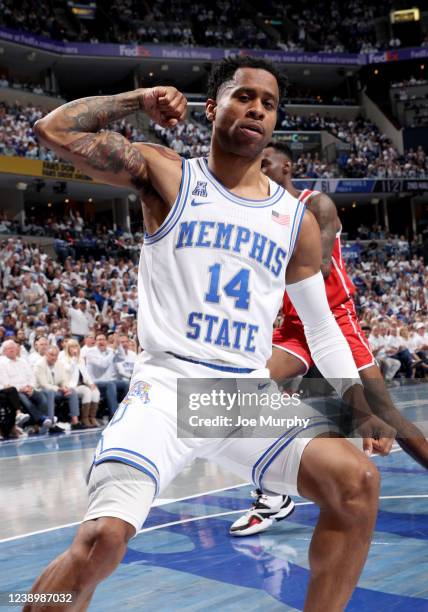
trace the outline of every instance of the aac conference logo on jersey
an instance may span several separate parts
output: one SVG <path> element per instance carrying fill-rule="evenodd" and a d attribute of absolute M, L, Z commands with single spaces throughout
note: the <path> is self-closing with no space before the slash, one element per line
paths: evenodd
<path fill-rule="evenodd" d="M 196 186 L 192 192 L 192 195 L 205 198 L 207 197 L 207 182 L 205 181 L 197 181 L 197 182 Z M 198 206 L 206 204 L 210 203 L 206 200 L 201 201 L 194 198 L 191 202 L 191 206 Z"/>
<path fill-rule="evenodd" d="M 207 197 L 207 182 L 203 181 L 197 181 L 197 182 L 196 186 L 192 193 L 192 195 L 200 197 Z"/>

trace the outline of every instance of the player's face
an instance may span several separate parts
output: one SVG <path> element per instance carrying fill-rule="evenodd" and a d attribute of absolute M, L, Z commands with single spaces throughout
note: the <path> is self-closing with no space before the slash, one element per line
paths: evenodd
<path fill-rule="evenodd" d="M 264 69 L 240 68 L 236 72 L 233 78 L 221 86 L 215 103 L 211 100 L 207 102 L 207 118 L 213 122 L 214 128 L 213 136 L 223 151 L 250 158 L 255 158 L 261 154 L 264 148 L 269 141 L 276 124 L 279 95 L 278 85 L 275 77 Z"/>
<path fill-rule="evenodd" d="M 284 177 L 292 174 L 292 162 L 283 154 L 272 147 L 268 147 L 263 150 L 262 165 L 262 171 L 270 178 L 279 184 L 282 184 Z"/>

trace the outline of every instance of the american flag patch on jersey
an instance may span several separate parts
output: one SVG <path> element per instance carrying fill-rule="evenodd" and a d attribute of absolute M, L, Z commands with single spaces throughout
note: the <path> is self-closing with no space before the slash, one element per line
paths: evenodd
<path fill-rule="evenodd" d="M 290 215 L 286 214 L 281 214 L 276 211 L 272 211 L 272 217 L 271 217 L 273 221 L 281 225 L 285 225 L 286 226 L 290 224 Z"/>

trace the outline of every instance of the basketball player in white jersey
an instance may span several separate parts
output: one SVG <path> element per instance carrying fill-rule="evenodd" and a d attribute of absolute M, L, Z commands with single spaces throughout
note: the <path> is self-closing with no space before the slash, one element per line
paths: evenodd
<path fill-rule="evenodd" d="M 292 195 L 302 201 L 315 217 L 320 228 L 322 247 L 322 262 L 321 269 L 324 279 L 329 306 L 350 348 L 365 389 L 366 398 L 373 412 L 397 430 L 397 443 L 423 467 L 428 469 L 428 443 L 423 434 L 416 426 L 405 419 L 395 407 L 384 380 L 359 323 L 353 298 L 355 288 L 347 273 L 341 253 L 341 224 L 334 202 L 327 194 L 306 189 L 300 192 L 293 186 L 293 163 L 292 152 L 286 144 L 281 142 L 271 142 L 264 152 L 261 169 L 267 176 L 282 186 Z M 273 333 L 273 350 L 268 365 L 272 379 L 279 382 L 305 374 L 313 363 L 302 323 L 286 292 L 283 301 L 283 323 Z M 234 522 L 230 529 L 231 536 L 246 536 L 264 531 L 293 512 L 294 504 L 289 496 L 268 496 L 259 491 L 255 491 L 251 494 L 256 498 L 250 510 Z"/>
<path fill-rule="evenodd" d="M 341 378 L 336 387 L 366 420 L 361 429 L 367 451 L 389 452 L 392 442 L 391 429 L 370 413 L 350 351 L 329 309 L 321 273 L 321 244 L 318 224 L 302 204 L 261 172 L 261 158 L 275 126 L 281 91 L 281 78 L 272 64 L 247 57 L 222 61 L 211 75 L 206 114 L 213 128 L 209 159 L 181 160 L 177 154 L 162 147 L 127 141 L 123 136 L 104 130 L 109 122 L 142 111 L 159 124 L 170 128 L 185 118 L 186 100 L 174 87 L 155 87 L 113 96 L 81 99 L 58 108 L 35 125 L 41 142 L 97 180 L 140 191 L 146 228 L 139 273 L 139 339 L 145 349 L 135 366 L 129 393 L 101 437 L 89 476 L 89 508 L 70 548 L 48 566 L 32 588 L 36 592 L 76 592 L 75 610 L 85 610 L 98 583 L 111 574 L 123 558 L 128 541 L 142 527 L 153 499 L 195 457 L 206 456 L 272 493 L 297 492 L 318 504 L 321 510 L 309 552 L 311 574 L 305 610 L 338 612 L 346 606 L 366 560 L 377 511 L 380 474 L 367 456 L 341 437 L 324 437 L 330 426 L 324 417 L 310 415 L 309 427 L 295 427 L 276 439 L 248 438 L 207 439 L 177 437 L 177 382 L 179 378 L 259 377 L 267 375 L 265 365 L 271 354 L 271 330 L 286 287 L 303 323 L 316 365 L 327 378 Z"/>

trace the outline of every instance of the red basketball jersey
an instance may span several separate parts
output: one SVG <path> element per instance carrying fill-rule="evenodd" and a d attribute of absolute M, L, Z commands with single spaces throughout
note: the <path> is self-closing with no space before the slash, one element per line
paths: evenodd
<path fill-rule="evenodd" d="M 326 292 L 329 305 L 332 310 L 352 297 L 355 292 L 355 288 L 346 271 L 342 257 L 341 248 L 341 229 L 336 234 L 331 260 L 331 269 L 330 274 L 325 281 Z M 285 291 L 283 300 L 284 326 L 288 317 L 298 318 L 297 313 L 292 304 Z M 302 191 L 298 199 L 305 204 L 314 196 L 320 194 L 320 192 L 306 189 Z"/>

